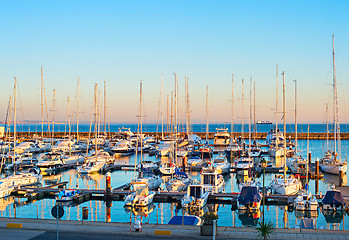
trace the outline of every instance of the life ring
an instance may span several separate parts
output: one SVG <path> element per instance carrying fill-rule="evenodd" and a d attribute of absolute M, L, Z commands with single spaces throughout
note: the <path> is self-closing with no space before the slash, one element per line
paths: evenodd
<path fill-rule="evenodd" d="M 295 178 L 299 179 L 300 177 L 300 175 L 298 174 L 293 175 L 295 176 Z"/>

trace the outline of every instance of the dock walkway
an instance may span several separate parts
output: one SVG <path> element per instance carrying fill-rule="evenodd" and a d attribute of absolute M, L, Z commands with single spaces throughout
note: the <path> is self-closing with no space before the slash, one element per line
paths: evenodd
<path fill-rule="evenodd" d="M 98 235 L 127 236 L 133 238 L 156 238 L 160 237 L 168 239 L 177 239 L 181 238 L 188 239 L 212 239 L 212 237 L 208 237 L 200 236 L 200 226 L 184 226 L 161 224 L 143 224 L 143 232 L 138 232 L 130 231 L 130 223 L 128 222 L 121 223 L 111 222 L 95 222 L 85 221 L 82 225 L 82 221 L 64 220 L 59 220 L 59 231 L 64 232 L 75 233 L 83 235 Z M 330 239 L 334 240 L 349 239 L 349 231 L 345 230 L 304 230 L 300 231 L 299 229 L 276 229 L 271 239 L 290 239 L 305 240 Z M 27 230 L 31 230 L 55 232 L 57 227 L 55 219 L 39 219 L 17 218 L 0 218 L 0 229 L 7 229 L 7 223 L 16 223 L 21 224 L 21 228 L 15 231 Z M 260 239 L 255 228 L 233 227 L 227 227 L 219 226 L 216 239 Z M 166 232 L 172 234 L 169 236 L 162 236 L 157 234 L 160 232 Z"/>

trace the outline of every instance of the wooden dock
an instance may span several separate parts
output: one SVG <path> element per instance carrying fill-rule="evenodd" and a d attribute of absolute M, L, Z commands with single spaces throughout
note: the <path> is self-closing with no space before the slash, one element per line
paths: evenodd
<path fill-rule="evenodd" d="M 73 189 L 78 190 L 82 193 L 73 200 L 74 204 L 79 204 L 91 200 L 99 200 L 103 201 L 107 200 L 116 201 L 124 201 L 126 196 L 134 191 L 126 190 L 129 186 L 129 182 L 112 190 L 110 196 L 105 195 L 106 191 L 103 189 Z M 64 182 L 46 187 L 24 187 L 15 189 L 12 194 L 16 196 L 26 198 L 30 201 L 46 198 L 54 199 L 56 194 L 63 189 L 67 182 Z M 239 193 L 235 192 L 231 193 L 217 193 L 209 195 L 208 204 L 231 204 L 232 206 L 237 205 L 237 200 Z M 184 192 L 178 192 L 158 191 L 154 197 L 154 202 L 167 203 L 176 203 L 180 205 L 181 200 L 186 193 Z M 292 205 L 297 195 L 288 195 L 268 194 L 265 198 L 265 205 Z M 338 188 L 342 193 L 345 199 L 349 204 L 349 187 Z M 313 195 L 319 200 L 324 197 L 320 195 Z"/>

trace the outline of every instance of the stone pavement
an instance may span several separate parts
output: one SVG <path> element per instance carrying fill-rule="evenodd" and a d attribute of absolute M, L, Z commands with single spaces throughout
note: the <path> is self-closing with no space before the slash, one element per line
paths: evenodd
<path fill-rule="evenodd" d="M 153 237 L 172 238 L 176 239 L 180 238 L 193 239 L 212 239 L 212 237 L 208 237 L 200 236 L 200 226 L 185 226 L 167 225 L 145 224 L 143 226 L 143 232 L 138 232 L 130 231 L 130 223 L 117 223 L 95 222 L 85 221 L 82 225 L 82 221 L 64 220 L 59 220 L 59 232 L 66 232 L 86 234 L 100 234 L 120 236 L 128 236 L 137 238 L 142 237 Z M 323 239 L 334 240 L 349 239 L 349 231 L 345 230 L 345 231 L 340 230 L 336 231 L 332 230 L 304 230 L 300 231 L 299 229 L 276 229 L 272 239 L 287 239 L 308 240 Z M 56 220 L 48 219 L 7 218 L 0 218 L 0 229 L 7 229 L 7 223 L 22 223 L 22 229 L 28 230 L 45 231 L 56 231 Z M 218 234 L 215 239 L 258 239 L 257 231 L 253 228 L 231 227 L 218 227 Z M 167 230 L 171 231 L 171 236 L 155 235 L 155 230 Z"/>

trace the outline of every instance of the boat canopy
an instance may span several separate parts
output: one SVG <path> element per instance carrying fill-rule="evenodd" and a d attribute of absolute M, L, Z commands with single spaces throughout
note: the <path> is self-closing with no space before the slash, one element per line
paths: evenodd
<path fill-rule="evenodd" d="M 238 198 L 239 203 L 243 205 L 247 205 L 254 202 L 260 202 L 261 200 L 261 196 L 257 187 L 255 186 L 244 186 L 241 191 Z"/>
<path fill-rule="evenodd" d="M 346 205 L 346 204 L 340 191 L 332 190 L 328 191 L 327 191 L 325 196 L 322 201 L 323 204 L 329 204 L 329 205 L 338 207 L 341 206 Z"/>
<path fill-rule="evenodd" d="M 184 172 L 179 171 L 178 167 L 177 169 L 176 167 L 175 174 L 175 175 L 186 178 L 188 178 L 188 175 Z"/>
<path fill-rule="evenodd" d="M 194 226 L 199 224 L 201 220 L 200 219 L 199 217 L 190 215 L 191 216 L 173 216 L 168 223 L 168 224 L 175 225 L 192 225 Z"/>

